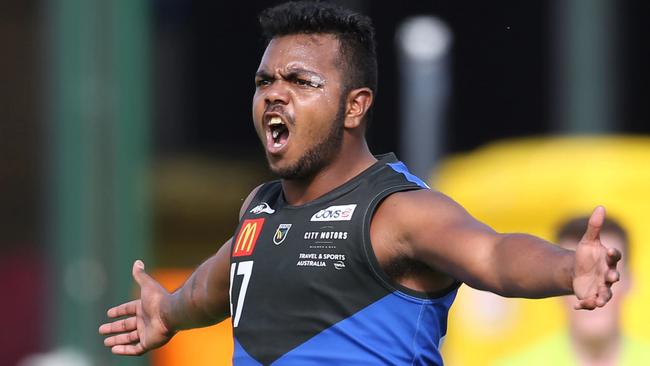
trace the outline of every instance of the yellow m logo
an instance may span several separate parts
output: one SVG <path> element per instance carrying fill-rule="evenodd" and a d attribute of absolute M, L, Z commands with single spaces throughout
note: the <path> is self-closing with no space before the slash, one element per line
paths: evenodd
<path fill-rule="evenodd" d="M 254 247 L 263 227 L 264 221 L 264 217 L 259 219 L 249 219 L 244 221 L 241 229 L 237 237 L 233 251 L 233 256 L 244 256 L 252 254 Z"/>

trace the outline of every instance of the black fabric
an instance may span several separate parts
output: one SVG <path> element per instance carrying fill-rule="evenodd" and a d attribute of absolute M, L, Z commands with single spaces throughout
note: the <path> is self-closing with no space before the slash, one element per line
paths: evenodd
<path fill-rule="evenodd" d="M 267 365 L 310 338 L 392 292 L 391 284 L 387 285 L 378 275 L 370 262 L 363 243 L 370 243 L 368 232 L 363 229 L 380 199 L 394 192 L 422 188 L 386 164 L 398 161 L 392 153 L 379 157 L 379 161 L 358 176 L 338 188 L 307 204 L 300 206 L 289 206 L 284 199 L 280 181 L 273 181 L 262 186 L 245 212 L 235 234 L 231 256 L 231 313 L 233 317 L 234 335 L 246 351 L 262 364 Z M 239 298 L 245 285 L 247 268 L 251 270 L 245 293 Z M 253 224 L 258 224 L 257 232 L 251 233 Z M 353 204 L 354 208 L 349 218 L 345 214 L 351 210 Z"/>

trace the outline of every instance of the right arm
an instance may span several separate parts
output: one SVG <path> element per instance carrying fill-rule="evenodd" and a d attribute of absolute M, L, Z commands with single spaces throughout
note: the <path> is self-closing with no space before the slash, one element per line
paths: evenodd
<path fill-rule="evenodd" d="M 211 325 L 224 318 L 228 310 L 229 298 L 229 277 L 231 238 L 211 257 L 200 265 L 180 288 L 171 294 L 144 271 L 144 262 L 137 260 L 133 266 L 133 276 L 140 288 L 140 298 L 109 309 L 107 315 L 111 318 L 122 318 L 100 326 L 99 333 L 108 336 L 103 342 L 113 353 L 123 355 L 140 355 L 165 344 L 180 330 Z M 240 218 L 259 189 L 259 186 L 252 191 L 244 202 L 240 211 Z"/>
<path fill-rule="evenodd" d="M 181 287 L 169 295 L 169 299 L 161 309 L 161 317 L 164 324 L 175 331 L 211 325 L 225 318 L 228 312 L 229 296 L 229 261 L 232 238 L 219 249 L 217 253 L 201 264 L 191 275 Z"/>

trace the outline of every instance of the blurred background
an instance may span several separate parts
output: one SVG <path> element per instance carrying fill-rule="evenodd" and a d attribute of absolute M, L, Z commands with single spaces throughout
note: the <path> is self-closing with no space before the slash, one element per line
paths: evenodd
<path fill-rule="evenodd" d="M 270 177 L 250 117 L 254 73 L 264 49 L 255 15 L 272 1 L 76 0 L 3 0 L 0 4 L 0 272 L 4 289 L 0 309 L 3 316 L 0 337 L 0 365 L 179 365 L 226 364 L 231 350 L 228 324 L 180 334 L 169 346 L 146 357 L 128 359 L 111 356 L 96 331 L 108 307 L 136 296 L 130 273 L 133 260 L 143 258 L 149 271 L 171 288 L 179 285 L 190 271 L 232 235 L 241 201 L 253 187 Z M 585 214 L 601 203 L 628 227 L 634 253 L 630 266 L 635 275 L 634 288 L 626 302 L 623 320 L 625 331 L 650 343 L 649 316 L 642 311 L 650 306 L 650 267 L 648 215 L 650 208 L 650 56 L 648 50 L 650 3 L 641 0 L 455 1 L 418 1 L 386 2 L 358 0 L 338 2 L 372 16 L 377 32 L 380 79 L 374 119 L 367 136 L 374 153 L 394 151 L 437 188 L 452 196 L 480 219 L 500 230 L 530 232 L 551 240 L 555 225 L 570 215 Z M 443 351 L 449 365 L 482 365 L 494 360 L 562 327 L 564 319 L 556 301 L 507 300 L 463 287 L 450 316 L 450 329 Z"/>

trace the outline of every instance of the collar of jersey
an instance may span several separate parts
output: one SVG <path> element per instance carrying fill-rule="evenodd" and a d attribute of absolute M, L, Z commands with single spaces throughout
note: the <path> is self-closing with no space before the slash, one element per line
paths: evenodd
<path fill-rule="evenodd" d="M 317 198 L 311 201 L 301 205 L 296 205 L 296 206 L 288 204 L 285 199 L 283 190 L 282 189 L 278 201 L 279 206 L 289 209 L 299 209 L 314 206 L 334 200 L 348 193 L 358 186 L 364 178 L 376 171 L 384 167 L 389 163 L 393 163 L 398 161 L 394 153 L 391 152 L 374 156 L 378 161 L 351 179 L 336 188 Z"/>

